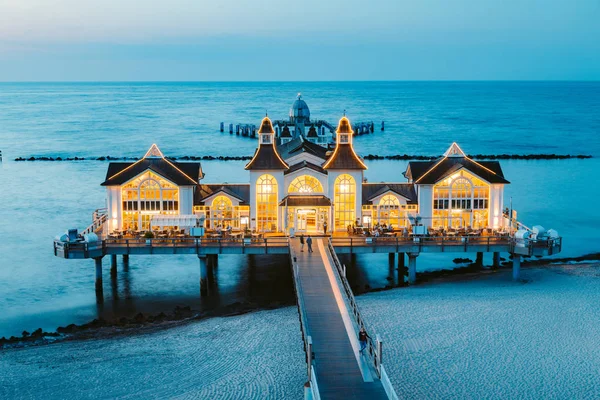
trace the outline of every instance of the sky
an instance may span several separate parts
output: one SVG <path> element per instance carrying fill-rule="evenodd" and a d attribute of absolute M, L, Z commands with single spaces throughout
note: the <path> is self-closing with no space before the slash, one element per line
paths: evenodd
<path fill-rule="evenodd" d="M 312 81 L 335 80 L 600 80 L 600 0 L 294 0 L 0 0 L 0 81 Z"/>

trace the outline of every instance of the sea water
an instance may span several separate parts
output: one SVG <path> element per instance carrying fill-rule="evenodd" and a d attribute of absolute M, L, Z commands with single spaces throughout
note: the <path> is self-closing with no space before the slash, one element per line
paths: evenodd
<path fill-rule="evenodd" d="M 132 257 L 127 272 L 119 265 L 119 274 L 112 279 L 105 267 L 103 304 L 96 304 L 93 261 L 87 260 L 63 260 L 53 256 L 52 239 L 69 228 L 89 226 L 92 210 L 104 207 L 105 190 L 99 186 L 106 174 L 107 162 L 98 161 L 56 162 L 14 162 L 15 157 L 44 156 L 60 157 L 141 156 L 155 142 L 167 156 L 197 155 L 252 155 L 257 140 L 228 134 L 228 123 L 259 123 L 266 112 L 272 119 L 285 119 L 298 91 L 309 105 L 312 119 L 325 119 L 335 124 L 344 111 L 352 121 L 374 121 L 375 133 L 355 138 L 355 148 L 359 154 L 408 154 L 439 155 L 455 140 L 469 154 L 525 154 L 534 153 L 589 154 L 595 157 L 587 160 L 501 161 L 506 178 L 512 183 L 505 189 L 505 206 L 511 199 L 521 221 L 530 226 L 538 224 L 558 230 L 564 239 L 562 256 L 577 256 L 599 251 L 600 215 L 594 206 L 600 195 L 597 175 L 600 168 L 600 83 L 558 82 L 442 82 L 302 83 L 204 83 L 0 84 L 0 146 L 4 159 L 0 166 L 0 335 L 15 335 L 41 327 L 47 331 L 71 323 L 83 323 L 99 316 L 107 318 L 172 310 L 175 305 L 189 305 L 198 310 L 218 310 L 234 302 L 250 302 L 259 306 L 294 302 L 290 272 L 286 257 L 220 256 L 213 295 L 202 299 L 199 294 L 199 268 L 196 256 Z M 388 285 L 388 259 L 386 255 L 359 256 L 360 273 L 353 284 L 380 287 Z M 243 162 L 204 161 L 205 182 L 248 182 Z M 370 161 L 365 175 L 370 182 L 387 181 L 403 182 L 407 161 Z M 452 267 L 452 255 L 429 255 L 418 258 L 419 270 Z M 226 123 L 226 133 L 218 132 L 221 120 Z M 381 121 L 385 121 L 385 130 L 380 132 Z"/>

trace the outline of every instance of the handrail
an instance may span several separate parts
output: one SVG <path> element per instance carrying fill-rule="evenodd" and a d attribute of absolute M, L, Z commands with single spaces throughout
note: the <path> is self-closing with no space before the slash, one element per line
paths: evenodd
<path fill-rule="evenodd" d="M 300 288 L 299 266 L 296 260 L 294 251 L 287 238 L 290 255 L 290 259 L 292 264 L 294 283 L 294 288 L 297 300 L 297 304 L 300 324 L 306 358 L 308 382 L 314 399 L 321 399 L 316 381 L 316 377 L 314 372 L 313 351 L 312 352 L 313 345 L 309 330 L 306 316 L 304 312 L 305 308 L 303 291 Z"/>
<path fill-rule="evenodd" d="M 363 326 L 369 335 L 367 339 L 368 348 L 368 353 L 378 375 L 380 376 L 381 353 L 380 340 L 378 335 L 376 335 L 375 330 L 368 325 L 361 314 L 353 293 L 347 280 L 345 275 L 345 271 L 336 254 L 331 239 L 328 242 L 328 247 L 336 268 L 337 273 L 336 276 L 341 283 L 349 303 L 352 314 L 360 330 Z M 374 342 L 373 337 L 377 338 Z"/>
<path fill-rule="evenodd" d="M 101 208 L 103 209 L 98 209 L 93 212 L 92 217 L 92 224 L 90 225 L 81 232 L 81 235 L 83 235 L 96 232 L 108 219 L 107 208 Z"/>

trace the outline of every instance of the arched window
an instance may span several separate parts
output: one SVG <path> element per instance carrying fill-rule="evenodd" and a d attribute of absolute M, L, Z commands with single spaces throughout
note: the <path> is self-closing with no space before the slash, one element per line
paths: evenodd
<path fill-rule="evenodd" d="M 448 226 L 459 227 L 470 226 L 474 228 L 482 228 L 488 226 L 489 185 L 480 179 L 466 171 L 460 171 L 460 172 L 448 178 L 434 186 L 433 211 L 433 226 Z"/>
<path fill-rule="evenodd" d="M 381 199 L 378 205 L 378 220 L 380 224 L 384 224 L 388 225 L 392 224 L 396 227 L 400 227 L 400 203 L 397 197 L 393 195 L 384 195 Z"/>
<path fill-rule="evenodd" d="M 150 229 L 150 223 L 153 214 L 179 214 L 179 194 L 178 187 L 165 180 L 159 176 L 151 172 L 147 172 L 122 187 L 122 211 L 123 229 L 144 230 Z"/>
<path fill-rule="evenodd" d="M 216 227 L 219 225 L 231 225 L 233 216 L 233 208 L 231 200 L 228 197 L 221 195 L 215 197 L 212 203 L 211 208 L 211 227 Z"/>
<path fill-rule="evenodd" d="M 355 221 L 355 207 L 356 185 L 354 178 L 347 174 L 343 174 L 336 179 L 334 185 L 334 212 L 335 226 L 336 230 L 346 230 L 348 225 L 353 225 Z"/>
<path fill-rule="evenodd" d="M 271 175 L 266 174 L 259 177 L 256 184 L 256 196 L 257 218 L 257 229 L 259 232 L 272 231 L 277 231 L 277 211 L 278 185 L 276 179 Z"/>
<path fill-rule="evenodd" d="M 288 189 L 288 193 L 323 193 L 323 188 L 319 180 L 309 175 L 304 175 L 296 178 L 290 184 Z"/>

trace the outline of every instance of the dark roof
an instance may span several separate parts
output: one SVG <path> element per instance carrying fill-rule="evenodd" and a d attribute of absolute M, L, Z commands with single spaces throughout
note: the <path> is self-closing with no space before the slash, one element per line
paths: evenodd
<path fill-rule="evenodd" d="M 217 193 L 222 192 L 230 196 L 238 199 L 242 205 L 248 205 L 250 196 L 250 184 L 199 184 L 194 197 L 194 205 L 203 205 L 205 199 Z"/>
<path fill-rule="evenodd" d="M 291 157 L 303 153 L 308 153 L 325 160 L 326 158 L 327 149 L 319 145 L 305 140 L 301 136 L 286 143 L 278 145 L 277 149 L 282 158 L 286 160 Z"/>
<path fill-rule="evenodd" d="M 328 160 L 324 163 L 323 168 L 326 169 L 356 169 L 365 170 L 367 169 L 363 162 L 361 158 L 357 156 L 350 144 L 340 144 L 338 143 L 335 150 Z"/>
<path fill-rule="evenodd" d="M 331 206 L 331 200 L 325 196 L 321 195 L 290 195 L 285 197 L 279 204 L 281 206 L 285 206 L 285 205 L 294 207 L 301 206 Z"/>
<path fill-rule="evenodd" d="M 389 191 L 391 191 L 407 199 L 407 203 L 412 204 L 417 204 L 417 195 L 413 184 L 409 183 L 362 183 L 362 204 L 372 204 L 373 199 Z"/>
<path fill-rule="evenodd" d="M 280 136 L 281 137 L 292 137 L 289 127 L 286 124 L 282 130 Z"/>
<path fill-rule="evenodd" d="M 306 161 L 302 161 L 302 162 L 292 165 L 289 169 L 284 172 L 284 174 L 287 174 L 292 173 L 299 170 L 303 168 L 309 168 L 315 171 L 323 174 L 327 174 L 327 171 L 322 168 L 322 167 Z"/>
<path fill-rule="evenodd" d="M 257 149 L 251 161 L 246 165 L 245 169 L 250 170 L 287 170 L 288 168 L 287 164 L 280 158 L 273 144 L 261 144 Z"/>
<path fill-rule="evenodd" d="M 309 130 L 307 134 L 307 137 L 318 137 L 318 135 L 316 129 L 314 125 L 312 125 Z"/>
<path fill-rule="evenodd" d="M 268 133 L 274 133 L 274 130 L 271 121 L 268 117 L 264 117 L 261 123 L 261 125 L 258 131 L 259 134 Z"/>
<path fill-rule="evenodd" d="M 353 133 L 350 123 L 348 119 L 345 116 L 340 119 L 339 124 L 336 131 L 338 133 Z"/>
<path fill-rule="evenodd" d="M 180 163 L 162 158 L 144 158 L 136 162 L 110 162 L 105 181 L 100 185 L 104 186 L 121 185 L 144 172 L 150 170 L 177 185 L 196 185 L 203 176 L 201 169 L 201 164 L 198 162 L 185 162 Z"/>
<path fill-rule="evenodd" d="M 502 170 L 498 161 L 486 161 L 476 162 L 467 157 L 443 157 L 434 161 L 414 161 L 410 162 L 405 175 L 407 178 L 418 184 L 435 184 L 449 175 L 463 168 L 468 170 L 479 177 L 492 184 L 508 184 L 510 182 L 504 178 Z"/>

